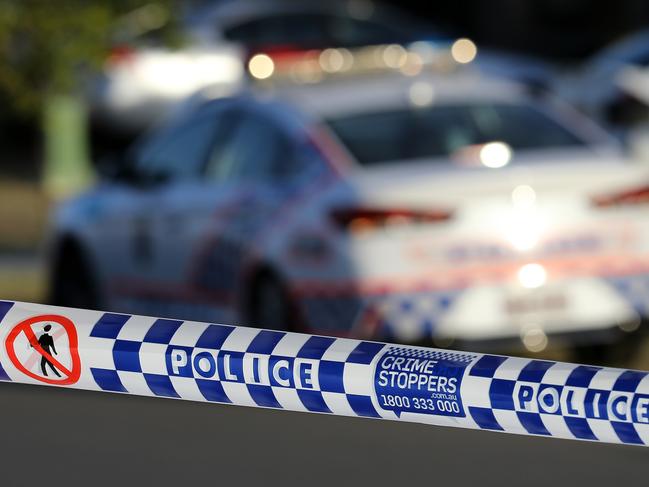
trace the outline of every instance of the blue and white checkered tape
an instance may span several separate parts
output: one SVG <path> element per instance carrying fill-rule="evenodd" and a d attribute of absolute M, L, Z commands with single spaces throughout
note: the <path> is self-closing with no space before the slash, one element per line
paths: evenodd
<path fill-rule="evenodd" d="M 0 380 L 55 385 L 96 390 L 339 415 L 381 418 L 534 435 L 642 445 L 649 445 L 649 376 L 644 372 L 547 361 L 404 346 L 223 325 L 136 316 L 0 301 Z M 73 331 L 61 325 L 66 319 L 74 325 Z"/>

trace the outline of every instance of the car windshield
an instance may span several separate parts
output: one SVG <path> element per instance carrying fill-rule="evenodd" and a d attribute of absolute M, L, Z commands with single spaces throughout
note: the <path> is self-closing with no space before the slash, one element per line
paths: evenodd
<path fill-rule="evenodd" d="M 363 165 L 370 165 L 384 162 L 449 156 L 469 146 L 497 141 L 506 143 L 514 150 L 576 147 L 585 146 L 586 142 L 543 112 L 529 105 L 519 104 L 480 103 L 479 104 L 443 105 L 394 109 L 389 111 L 378 111 L 328 119 L 327 124 L 359 162 Z"/>

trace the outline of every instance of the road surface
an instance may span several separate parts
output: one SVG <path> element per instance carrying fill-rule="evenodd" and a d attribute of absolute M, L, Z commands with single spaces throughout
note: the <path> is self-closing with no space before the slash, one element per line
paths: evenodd
<path fill-rule="evenodd" d="M 1 442 L 0 451 L 0 483 L 3 487 L 24 486 L 201 486 L 206 485 L 297 486 L 344 485 L 377 486 L 433 485 L 440 486 L 589 486 L 646 485 L 649 474 L 649 448 L 539 438 L 366 419 L 347 418 L 101 393 L 4 383 L 0 383 Z"/>

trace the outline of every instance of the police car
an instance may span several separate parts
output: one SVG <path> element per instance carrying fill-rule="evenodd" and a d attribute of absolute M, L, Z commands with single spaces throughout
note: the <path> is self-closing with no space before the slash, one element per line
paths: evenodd
<path fill-rule="evenodd" d="M 194 103 L 136 146 L 127 159 L 92 190 L 60 206 L 53 219 L 50 252 L 53 302 L 63 305 L 103 308 L 126 312 L 245 324 L 323 334 L 483 348 L 512 341 L 539 352 L 553 339 L 573 347 L 614 345 L 639 327 L 649 301 L 649 167 L 627 160 L 605 133 L 570 109 L 528 94 L 523 87 L 459 72 L 440 76 L 423 72 L 413 76 L 393 73 L 332 80 L 287 87 L 270 84 L 235 96 Z"/>

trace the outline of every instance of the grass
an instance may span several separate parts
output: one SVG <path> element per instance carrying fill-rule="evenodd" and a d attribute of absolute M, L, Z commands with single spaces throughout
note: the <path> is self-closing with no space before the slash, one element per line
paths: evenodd
<path fill-rule="evenodd" d="M 0 252 L 32 252 L 36 250 L 42 241 L 50 204 L 49 200 L 39 187 L 32 183 L 5 180 L 0 182 Z"/>
<path fill-rule="evenodd" d="M 4 299 L 31 302 L 43 302 L 46 297 L 46 281 L 44 269 L 40 266 L 35 265 L 23 266 L 2 266 L 0 263 L 0 299 Z"/>
<path fill-rule="evenodd" d="M 50 205 L 50 201 L 37 184 L 5 179 L 0 181 L 0 299 L 41 302 L 46 296 L 44 269 L 37 260 L 36 256 L 43 240 Z"/>

